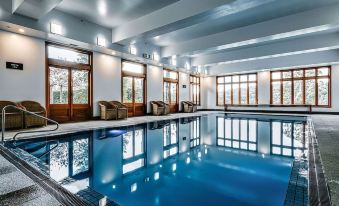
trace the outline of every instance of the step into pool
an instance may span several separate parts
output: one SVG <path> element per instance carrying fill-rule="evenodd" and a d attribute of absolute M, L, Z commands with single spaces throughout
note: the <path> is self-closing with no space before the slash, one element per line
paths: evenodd
<path fill-rule="evenodd" d="M 5 144 L 14 152 L 27 161 L 41 172 L 47 175 L 64 188 L 78 196 L 91 205 L 104 205 L 108 203 L 123 205 L 251 205 L 265 206 L 288 205 L 292 202 L 296 205 L 308 205 L 308 187 L 307 164 L 309 133 L 312 132 L 307 117 L 247 115 L 235 115 L 213 114 L 201 116 L 169 120 L 122 127 L 84 131 L 71 134 L 20 140 Z"/>

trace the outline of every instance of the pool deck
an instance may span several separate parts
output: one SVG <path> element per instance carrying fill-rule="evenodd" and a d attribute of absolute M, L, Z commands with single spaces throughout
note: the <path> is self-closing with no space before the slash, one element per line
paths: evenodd
<path fill-rule="evenodd" d="M 318 143 L 321 155 L 322 163 L 325 171 L 325 175 L 330 191 L 332 203 L 337 206 L 339 205 L 339 116 L 329 115 L 313 115 L 312 117 L 314 124 L 316 135 L 317 135 Z"/>
<path fill-rule="evenodd" d="M 9 162 L 0 154 L 0 205 L 47 205 L 52 206 L 57 205 L 61 205 L 57 200 L 41 188 L 38 184 L 23 173 L 12 164 Z M 333 115 L 312 115 L 321 155 L 326 177 L 329 185 L 333 205 L 339 205 L 339 155 L 338 151 L 339 145 L 339 116 Z M 130 118 L 126 120 L 112 121 L 93 121 L 74 123 L 61 124 L 59 130 L 56 132 L 51 132 L 50 135 L 70 133 L 82 130 L 86 130 L 110 127 L 125 126 L 148 122 L 165 120 L 195 116 L 199 116 L 204 114 L 219 113 L 221 112 L 207 112 L 198 112 L 193 114 L 181 113 L 164 116 L 147 116 Z M 16 132 L 6 132 L 6 139 L 10 139 Z M 32 136 L 32 134 L 27 135 L 23 135 L 22 138 L 26 138 Z M 48 128 L 53 128 L 53 124 L 46 127 Z M 40 137 L 41 134 L 35 134 Z M 44 130 L 45 128 L 37 130 Z M 46 136 L 46 133 L 42 135 Z"/>

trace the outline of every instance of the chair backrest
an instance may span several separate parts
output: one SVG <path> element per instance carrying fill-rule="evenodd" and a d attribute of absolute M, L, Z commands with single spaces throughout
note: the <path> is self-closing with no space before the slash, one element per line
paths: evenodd
<path fill-rule="evenodd" d="M 40 103 L 33 101 L 23 101 L 18 104 L 26 109 L 26 110 L 34 112 L 38 112 L 45 111 L 45 109 Z"/>
<path fill-rule="evenodd" d="M 9 101 L 0 101 L 0 112 L 1 114 L 2 110 L 4 107 L 9 105 L 18 106 L 16 103 Z M 20 111 L 13 108 L 9 108 L 5 111 L 10 112 L 16 112 L 20 113 Z"/>
<path fill-rule="evenodd" d="M 127 108 L 127 106 L 118 101 L 111 101 L 109 102 L 116 106 L 120 108 Z"/>
<path fill-rule="evenodd" d="M 102 106 L 106 107 L 106 109 L 110 109 L 115 108 L 114 105 L 113 106 L 110 102 L 106 101 L 99 101 L 99 105 Z"/>

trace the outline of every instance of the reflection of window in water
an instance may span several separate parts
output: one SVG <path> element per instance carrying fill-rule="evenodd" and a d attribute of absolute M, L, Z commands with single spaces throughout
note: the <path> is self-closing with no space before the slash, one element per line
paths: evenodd
<path fill-rule="evenodd" d="M 144 129 L 134 129 L 131 131 L 126 132 L 128 133 L 123 134 L 123 161 L 124 159 L 123 168 L 123 174 L 133 171 L 140 168 L 144 166 L 144 160 L 145 162 L 144 153 Z"/>
<path fill-rule="evenodd" d="M 177 122 L 172 122 L 168 125 L 164 126 L 163 131 L 163 137 L 164 155 L 164 159 L 165 159 L 178 153 L 178 127 Z"/>
<path fill-rule="evenodd" d="M 231 118 L 217 117 L 217 145 L 245 150 L 257 151 L 257 121 L 253 119 L 243 119 Z"/>
<path fill-rule="evenodd" d="M 50 176 L 56 181 L 60 181 L 70 176 L 74 176 L 80 173 L 87 172 L 89 169 L 89 146 L 88 137 L 82 139 L 78 138 L 70 139 L 65 142 L 59 143 L 59 145 L 49 153 Z M 48 149 L 50 149 L 56 146 L 56 144 L 51 144 Z"/>
<path fill-rule="evenodd" d="M 191 122 L 190 123 L 190 148 L 193 148 L 199 145 L 200 145 L 200 119 L 198 116 L 196 119 Z"/>
<path fill-rule="evenodd" d="M 288 156 L 298 157 L 303 155 L 307 149 L 307 142 L 308 142 L 306 134 L 308 133 L 308 127 L 306 123 L 300 122 L 287 122 L 273 121 L 271 124 L 272 133 L 271 138 L 271 153 L 279 155 Z"/>

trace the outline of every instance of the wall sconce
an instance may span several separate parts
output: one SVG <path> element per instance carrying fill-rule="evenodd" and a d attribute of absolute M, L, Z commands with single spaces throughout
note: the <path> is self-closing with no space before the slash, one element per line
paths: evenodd
<path fill-rule="evenodd" d="M 177 61 L 176 56 L 172 56 L 171 62 L 173 66 L 177 66 Z"/>
<path fill-rule="evenodd" d="M 51 22 L 50 25 L 50 32 L 54 34 L 61 35 L 62 35 L 62 27 L 61 25 L 54 22 Z"/>
<path fill-rule="evenodd" d="M 190 65 L 187 61 L 185 64 L 185 66 L 186 70 L 190 70 Z"/>
<path fill-rule="evenodd" d="M 137 54 L 137 50 L 135 46 L 134 45 L 130 45 L 129 50 L 131 51 L 129 51 L 131 54 L 136 55 Z"/>
<path fill-rule="evenodd" d="M 153 60 L 158 61 L 160 60 L 160 57 L 158 53 L 157 52 L 153 52 Z"/>
<path fill-rule="evenodd" d="M 100 46 L 105 47 L 106 45 L 106 39 L 102 37 L 98 36 L 97 39 L 97 45 Z"/>

